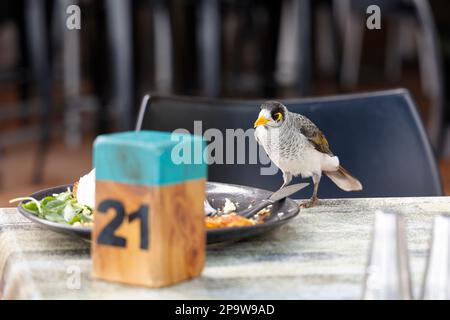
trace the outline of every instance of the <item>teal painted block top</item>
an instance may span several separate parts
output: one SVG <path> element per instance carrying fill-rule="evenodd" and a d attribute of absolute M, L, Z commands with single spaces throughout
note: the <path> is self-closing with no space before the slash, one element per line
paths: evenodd
<path fill-rule="evenodd" d="M 139 185 L 156 186 L 180 183 L 184 181 L 205 178 L 207 174 L 207 166 L 203 158 L 203 152 L 206 147 L 206 143 L 200 136 L 178 133 L 155 131 L 131 131 L 98 136 L 94 142 L 93 151 L 93 159 L 97 180 L 105 180 Z"/>

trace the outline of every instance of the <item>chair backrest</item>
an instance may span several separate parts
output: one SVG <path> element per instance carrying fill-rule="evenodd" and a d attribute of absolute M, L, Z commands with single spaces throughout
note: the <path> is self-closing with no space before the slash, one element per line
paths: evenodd
<path fill-rule="evenodd" d="M 442 191 L 439 174 L 431 148 L 412 99 L 406 90 L 399 89 L 379 92 L 305 99 L 281 100 L 290 111 L 300 113 L 308 117 L 324 132 L 334 153 L 339 156 L 341 164 L 354 175 L 360 179 L 364 187 L 363 191 L 347 193 L 339 189 L 327 178 L 323 177 L 319 190 L 319 197 L 333 198 L 352 197 L 438 196 L 442 195 Z M 250 129 L 258 114 L 261 101 L 252 101 L 222 100 L 201 98 L 152 96 L 149 102 L 143 104 L 137 126 L 145 130 L 158 130 L 171 131 L 182 127 L 193 133 L 194 121 L 201 120 L 202 132 L 210 128 L 215 128 L 223 132 L 227 129 Z M 260 175 L 261 164 L 211 164 L 209 168 L 209 180 L 253 186 L 273 190 L 278 189 L 282 183 L 282 177 L 280 171 L 275 175 Z M 308 197 L 310 190 L 296 195 L 298 197 Z M 226 159 L 226 148 L 224 148 L 224 159 Z M 251 133 L 249 140 L 255 139 Z"/>

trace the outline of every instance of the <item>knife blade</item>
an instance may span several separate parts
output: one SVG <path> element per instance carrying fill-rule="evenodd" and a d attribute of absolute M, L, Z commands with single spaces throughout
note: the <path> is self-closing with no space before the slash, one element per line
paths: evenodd
<path fill-rule="evenodd" d="M 302 183 L 298 184 L 290 185 L 280 189 L 272 194 L 269 198 L 263 200 L 251 207 L 238 212 L 237 214 L 247 218 L 251 217 L 266 207 L 279 201 L 301 190 L 309 185 L 309 183 Z"/>

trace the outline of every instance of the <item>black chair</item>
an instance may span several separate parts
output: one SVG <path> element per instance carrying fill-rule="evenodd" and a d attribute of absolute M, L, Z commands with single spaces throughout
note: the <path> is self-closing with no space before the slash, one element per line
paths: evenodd
<path fill-rule="evenodd" d="M 408 92 L 403 89 L 378 92 L 318 98 L 290 100 L 283 101 L 290 111 L 297 112 L 307 116 L 320 127 L 328 139 L 333 152 L 338 155 L 343 166 L 360 179 L 364 187 L 363 191 L 346 193 L 337 188 L 329 179 L 323 178 L 319 190 L 319 197 L 328 198 L 357 197 L 439 196 L 443 195 L 439 174 L 430 144 L 413 102 Z M 143 101 L 136 129 L 172 131 L 181 127 L 193 132 L 194 120 L 202 120 L 202 129 L 216 128 L 223 132 L 227 129 L 251 129 L 259 111 L 260 101 L 217 100 L 200 98 L 151 96 L 149 102 Z M 281 174 L 260 176 L 261 164 L 211 164 L 209 168 L 209 180 L 253 186 L 273 190 L 278 189 L 282 183 Z M 295 196 L 305 198 L 310 196 L 311 188 Z M 254 139 L 252 131 L 248 140 Z"/>

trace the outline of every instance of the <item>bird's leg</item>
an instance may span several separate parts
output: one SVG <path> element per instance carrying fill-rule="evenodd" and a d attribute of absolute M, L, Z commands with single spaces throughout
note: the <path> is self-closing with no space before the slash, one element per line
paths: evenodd
<path fill-rule="evenodd" d="M 318 200 L 317 193 L 318 193 L 318 189 L 321 177 L 321 175 L 317 174 L 313 174 L 312 177 L 314 188 L 312 196 L 308 202 L 302 204 L 301 207 L 306 208 L 310 208 L 316 205 Z"/>
<path fill-rule="evenodd" d="M 278 189 L 281 189 L 288 185 L 291 182 L 292 178 L 292 174 L 288 172 L 283 172 L 283 178 L 284 182 L 282 186 Z"/>

